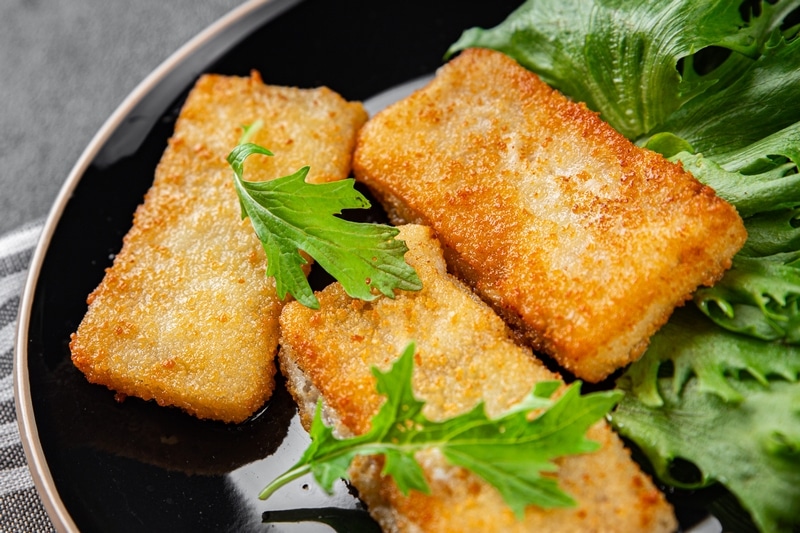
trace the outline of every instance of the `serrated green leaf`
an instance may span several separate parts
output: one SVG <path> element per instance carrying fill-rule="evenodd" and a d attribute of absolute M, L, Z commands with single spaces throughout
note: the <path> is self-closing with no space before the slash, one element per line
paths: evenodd
<path fill-rule="evenodd" d="M 545 81 L 600 113 L 603 119 L 628 138 L 637 138 L 665 121 L 670 114 L 717 81 L 698 77 L 682 78 L 677 66 L 678 61 L 711 46 L 721 46 L 753 55 L 757 44 L 743 22 L 737 4 L 725 1 L 676 0 L 657 2 L 635 2 L 620 0 L 574 0 L 567 2 L 555 0 L 528 0 L 497 27 L 487 30 L 476 28 L 466 31 L 449 50 L 449 54 L 474 46 L 492 48 L 506 53 L 541 76 Z"/>
<path fill-rule="evenodd" d="M 722 163 L 733 154 L 787 127 L 795 127 L 800 117 L 800 38 L 787 43 L 782 37 L 766 44 L 760 56 L 753 60 L 734 53 L 727 61 L 740 63 L 735 77 L 709 89 L 674 112 L 653 131 L 669 131 L 690 143 L 697 152 L 718 160 Z"/>
<path fill-rule="evenodd" d="M 762 532 L 789 533 L 800 525 L 800 452 L 800 383 L 774 379 L 763 382 L 753 379 L 728 379 L 729 386 L 734 389 L 738 402 L 729 402 L 711 391 L 696 377 L 690 377 L 678 391 L 673 378 L 663 377 L 655 383 L 662 402 L 659 406 L 648 405 L 636 391 L 634 380 L 622 380 L 621 385 L 626 394 L 609 419 L 619 432 L 637 444 L 651 462 L 658 477 L 671 485 L 686 488 L 699 488 L 720 482 L 734 495 L 749 513 Z M 672 466 L 676 460 L 687 461 L 698 469 L 699 477 L 691 479 L 680 478 Z"/>
<path fill-rule="evenodd" d="M 745 221 L 748 237 L 744 247 L 739 253 L 740 256 L 751 257 L 762 257 L 789 252 L 800 249 L 800 207 L 775 210 L 758 214 Z"/>
<path fill-rule="evenodd" d="M 388 449 L 383 452 L 384 460 L 383 474 L 392 476 L 398 488 L 404 495 L 408 495 L 412 489 L 426 494 L 430 494 L 430 489 L 425 478 L 422 468 L 413 456 L 403 451 L 392 449 Z"/>
<path fill-rule="evenodd" d="M 692 307 L 677 310 L 670 322 L 653 337 L 648 351 L 617 380 L 617 388 L 625 392 L 624 398 L 610 416 L 613 426 L 642 450 L 652 464 L 658 478 L 671 485 L 691 489 L 722 483 L 749 513 L 761 531 L 789 533 L 800 524 L 796 510 L 800 504 L 800 360 L 800 348 L 781 343 L 760 341 L 748 336 L 736 335 L 719 328 Z M 672 468 L 675 461 L 687 461 L 697 469 L 698 478 L 685 478 Z"/>
<path fill-rule="evenodd" d="M 746 218 L 755 214 L 793 207 L 800 202 L 800 177 L 793 162 L 785 163 L 756 174 L 746 174 L 726 170 L 713 160 L 701 154 L 690 154 L 686 152 L 680 152 L 669 159 L 679 162 L 700 181 L 714 189 L 717 195 L 734 205 L 741 216 Z M 776 156 L 780 152 L 773 152 Z"/>
<path fill-rule="evenodd" d="M 557 400 L 549 399 L 562 384 L 558 382 L 537 383 L 531 394 L 498 418 L 488 418 L 481 403 L 462 415 L 441 421 L 430 421 L 421 413 L 425 404 L 414 397 L 412 385 L 414 347 L 412 343 L 386 373 L 373 368 L 377 390 L 387 398 L 373 419 L 370 430 L 363 435 L 349 439 L 336 439 L 331 429 L 323 426 L 318 408 L 311 431 L 312 444 L 295 467 L 263 489 L 262 497 L 267 497 L 283 484 L 309 471 L 323 474 L 320 485 L 330 490 L 334 473 L 346 478 L 347 467 L 356 455 L 384 455 L 384 473 L 393 478 L 399 490 L 407 494 L 413 489 L 427 494 L 429 488 L 415 454 L 426 449 L 437 449 L 452 464 L 466 468 L 496 488 L 518 517 L 522 517 L 526 506 L 535 505 L 545 508 L 575 505 L 573 499 L 561 490 L 554 479 L 541 474 L 556 471 L 555 458 L 594 451 L 600 446 L 585 437 L 588 428 L 603 417 L 619 400 L 619 393 L 611 391 L 580 395 L 580 382 L 569 386 Z"/>
<path fill-rule="evenodd" d="M 693 298 L 699 309 L 718 324 L 728 330 L 749 335 L 764 340 L 780 340 L 789 344 L 800 344 L 800 250 L 761 257 L 738 256 L 734 258 L 733 268 L 727 272 L 722 279 L 713 286 L 699 289 Z"/>
<path fill-rule="evenodd" d="M 490 420 L 481 420 L 485 425 L 473 424 L 467 425 L 450 444 L 442 448 L 442 452 L 451 463 L 467 468 L 494 485 L 517 516 L 522 517 L 526 506 L 533 500 L 542 508 L 575 506 L 577 502 L 559 489 L 555 480 L 541 477 L 540 472 L 556 471 L 555 465 L 551 460 L 558 456 L 593 452 L 599 448 L 598 443 L 579 436 L 604 415 L 617 400 L 610 394 L 604 402 L 587 403 L 582 401 L 579 386 L 571 386 L 561 398 L 535 420 L 535 424 L 539 426 L 537 434 L 531 436 L 529 422 L 524 411 L 508 412 L 502 420 L 503 441 L 486 446 L 487 432 L 499 431 L 495 423 L 489 426 Z"/>
<path fill-rule="evenodd" d="M 668 361 L 672 369 L 671 394 L 678 395 L 688 380 L 695 377 L 698 390 L 717 396 L 724 401 L 734 404 L 743 400 L 733 383 L 739 379 L 755 380 L 763 384 L 776 377 L 794 382 L 800 373 L 800 347 L 792 346 L 777 342 L 765 342 L 745 335 L 735 335 L 718 327 L 695 308 L 687 307 L 676 310 L 669 322 L 652 337 L 649 347 L 641 359 L 629 367 L 617 383 L 618 387 L 633 394 L 645 405 L 657 407 L 663 404 L 658 379 Z"/>
<path fill-rule="evenodd" d="M 800 149 L 800 122 L 730 155 L 726 162 L 729 168 L 742 168 L 747 171 L 759 170 L 757 174 L 748 174 L 734 170 L 726 170 L 718 163 L 700 154 L 681 152 L 672 157 L 702 181 L 716 190 L 717 194 L 734 205 L 745 219 L 748 238 L 743 249 L 734 259 L 732 268 L 712 287 L 698 289 L 693 300 L 707 316 L 726 329 L 766 340 L 781 340 L 795 344 L 800 343 L 800 265 L 798 257 L 800 246 L 800 232 L 797 227 L 796 207 L 800 202 L 800 178 L 796 166 Z"/>
<path fill-rule="evenodd" d="M 373 300 L 381 294 L 393 298 L 395 290 L 420 290 L 421 283 L 413 268 L 403 259 L 407 248 L 404 242 L 395 238 L 400 231 L 391 226 L 353 222 L 337 217 L 344 209 L 364 209 L 370 206 L 368 200 L 353 187 L 353 180 L 349 179 L 320 184 L 311 184 L 304 182 L 310 168 L 304 167 L 291 175 L 269 181 L 251 182 L 243 179 L 245 159 L 253 154 L 272 155 L 267 149 L 251 143 L 244 143 L 237 146 L 227 158 L 234 172 L 235 186 L 242 209 L 242 217 L 250 219 L 267 255 L 267 275 L 274 277 L 278 296 L 283 299 L 288 293 L 307 307 L 318 308 L 319 304 L 307 280 L 303 267 L 308 263 L 299 251 L 305 252 L 341 283 L 348 295 L 364 300 Z"/>

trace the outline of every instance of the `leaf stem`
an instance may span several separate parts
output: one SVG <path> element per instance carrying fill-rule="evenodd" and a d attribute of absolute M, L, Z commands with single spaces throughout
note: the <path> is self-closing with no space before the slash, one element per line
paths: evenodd
<path fill-rule="evenodd" d="M 260 492 L 259 497 L 262 500 L 266 500 L 279 489 L 290 482 L 303 476 L 311 471 L 311 464 L 304 464 L 302 465 L 298 465 L 279 476 L 271 482 Z"/>

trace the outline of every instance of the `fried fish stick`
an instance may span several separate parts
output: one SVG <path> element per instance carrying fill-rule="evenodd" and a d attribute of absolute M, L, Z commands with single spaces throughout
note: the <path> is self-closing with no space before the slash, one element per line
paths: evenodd
<path fill-rule="evenodd" d="M 279 360 L 290 390 L 300 407 L 301 419 L 308 428 L 319 398 L 323 401 L 325 415 L 340 435 L 361 434 L 369 429 L 370 420 L 381 404 L 371 369 L 374 365 L 385 371 L 413 339 L 416 345 L 413 387 L 417 397 L 427 402 L 423 412 L 429 419 L 439 420 L 467 412 L 483 399 L 489 416 L 498 416 L 529 393 L 535 383 L 559 378 L 533 357 L 530 349 L 512 342 L 507 325 L 467 287 L 447 273 L 441 247 L 427 226 L 404 225 L 399 236 L 410 246 L 405 258 L 418 272 L 424 286 L 420 292 L 400 292 L 395 299 L 382 298 L 370 303 L 351 299 L 337 282 L 317 294 L 321 306 L 317 312 L 294 302 L 287 305 L 281 315 L 282 336 Z M 597 452 L 559 459 L 558 484 L 578 502 L 577 508 L 544 509 L 529 505 L 522 521 L 518 520 L 495 489 L 468 471 L 451 465 L 435 450 L 417 454 L 431 489 L 430 496 L 414 491 L 404 497 L 393 482 L 381 474 L 382 462 L 376 457 L 358 458 L 350 469 L 351 479 L 371 513 L 385 531 L 566 532 L 671 532 L 677 527 L 671 506 L 631 459 L 625 447 L 603 420 L 591 427 L 587 436 L 603 445 Z"/>
<path fill-rule="evenodd" d="M 324 182 L 348 177 L 356 131 L 367 119 L 361 103 L 349 103 L 327 88 L 303 89 L 266 86 L 255 72 L 251 78 L 206 75 L 197 82 L 181 111 L 173 136 L 156 170 L 154 182 L 139 208 L 121 249 L 99 286 L 88 296 L 88 311 L 70 341 L 72 360 L 91 382 L 102 384 L 124 396 L 129 395 L 184 409 L 197 417 L 232 422 L 244 421 L 270 397 L 274 384 L 279 314 L 283 304 L 277 297 L 273 281 L 265 278 L 266 257 L 249 220 L 241 220 L 240 208 L 226 157 L 242 136 L 242 126 L 262 121 L 264 125 L 251 140 L 270 149 L 275 157 L 254 157 L 247 161 L 246 179 L 263 180 L 284 176 L 310 164 L 309 181 Z"/>
<path fill-rule="evenodd" d="M 503 53 L 475 49 L 466 51 L 440 69 L 431 84 L 379 113 L 360 131 L 353 170 L 386 207 L 395 223 L 413 222 L 433 226 L 443 244 L 448 264 L 538 350 L 551 355 L 564 369 L 587 381 L 597 382 L 639 357 L 651 336 L 700 284 L 711 284 L 720 277 L 746 239 L 745 228 L 735 209 L 681 168 L 653 152 L 636 147 L 582 105 L 568 100 Z"/>

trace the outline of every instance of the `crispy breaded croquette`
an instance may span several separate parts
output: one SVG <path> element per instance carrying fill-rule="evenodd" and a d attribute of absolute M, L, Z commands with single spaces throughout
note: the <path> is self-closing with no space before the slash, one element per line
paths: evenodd
<path fill-rule="evenodd" d="M 402 227 L 399 237 L 410 247 L 405 259 L 415 268 L 424 285 L 420 292 L 398 292 L 396 299 L 382 298 L 370 303 L 349 298 L 337 282 L 317 293 L 321 306 L 317 312 L 292 301 L 281 313 L 282 338 L 279 361 L 289 389 L 299 405 L 302 422 L 308 429 L 318 400 L 322 398 L 326 417 L 341 436 L 365 433 L 381 403 L 370 368 L 388 369 L 412 339 L 416 344 L 413 386 L 416 397 L 427 402 L 423 412 L 429 419 L 439 420 L 467 412 L 483 399 L 489 416 L 497 416 L 524 397 L 537 382 L 559 378 L 534 357 L 530 349 L 514 343 L 507 325 L 463 283 L 447 273 L 440 245 L 428 227 L 411 225 Z M 558 483 L 579 503 L 575 508 L 544 509 L 530 505 L 520 522 L 493 487 L 466 470 L 449 465 L 435 449 L 417 454 L 431 489 L 430 496 L 414 491 L 404 497 L 392 480 L 381 474 L 382 461 L 375 457 L 357 458 L 350 470 L 351 481 L 384 531 L 562 532 L 566 531 L 673 532 L 677 525 L 670 505 L 637 465 L 604 420 L 591 427 L 588 436 L 603 446 L 596 452 L 559 459 Z"/>
<path fill-rule="evenodd" d="M 156 170 L 154 183 L 134 215 L 133 225 L 100 285 L 88 296 L 88 311 L 70 342 L 73 362 L 90 380 L 120 393 L 180 408 L 198 417 L 233 422 L 245 420 L 271 396 L 274 384 L 279 314 L 283 304 L 277 297 L 273 281 L 265 277 L 266 257 L 249 220 L 241 220 L 240 207 L 226 157 L 243 135 L 243 126 L 261 120 L 265 124 L 250 140 L 270 149 L 275 156 L 248 158 L 245 179 L 262 180 L 284 176 L 310 164 L 308 181 L 325 182 L 348 177 L 356 131 L 367 119 L 361 103 L 349 103 L 327 88 L 303 89 L 266 86 L 255 72 L 250 78 L 207 75 L 198 80 L 181 111 L 173 135 Z"/>
<path fill-rule="evenodd" d="M 450 269 L 470 285 L 537 349 L 551 355 L 565 369 L 586 381 L 597 382 L 641 356 L 651 336 L 700 284 L 711 284 L 720 277 L 746 239 L 745 228 L 735 209 L 681 168 L 656 153 L 635 146 L 579 103 L 572 102 L 502 53 L 476 49 L 466 51 L 442 67 L 429 85 L 375 115 L 361 130 L 354 158 L 355 177 L 367 185 L 383 204 L 394 223 L 416 222 L 432 226 L 441 240 Z"/>

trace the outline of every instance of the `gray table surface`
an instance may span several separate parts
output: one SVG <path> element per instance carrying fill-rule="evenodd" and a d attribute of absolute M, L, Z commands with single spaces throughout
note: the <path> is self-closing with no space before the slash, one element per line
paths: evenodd
<path fill-rule="evenodd" d="M 173 52 L 205 27 L 245 0 L 3 0 L 0 4 L 0 235 L 25 222 L 45 216 L 70 170 L 97 130 L 136 85 Z"/>

